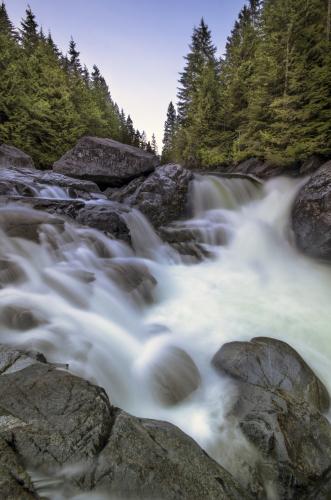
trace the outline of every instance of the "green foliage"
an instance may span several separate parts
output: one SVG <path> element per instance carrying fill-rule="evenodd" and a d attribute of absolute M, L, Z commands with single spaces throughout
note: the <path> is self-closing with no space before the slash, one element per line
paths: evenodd
<path fill-rule="evenodd" d="M 228 40 L 224 59 L 217 63 L 209 29 L 203 21 L 198 29 L 194 29 L 186 65 L 179 81 L 180 85 L 178 107 L 180 120 L 168 154 L 174 159 L 192 167 L 213 166 L 224 163 L 238 162 L 252 156 L 266 159 L 283 166 L 305 159 L 314 153 L 329 156 L 331 152 L 331 79 L 330 0 L 250 0 L 240 13 Z"/>
<path fill-rule="evenodd" d="M 118 106 L 113 102 L 107 85 L 98 68 L 94 66 L 91 76 L 86 66 L 82 66 L 76 44 L 72 38 L 69 46 L 68 55 L 64 56 L 54 42 L 50 33 L 46 38 L 39 28 L 34 15 L 29 6 L 18 35 L 15 31 L 8 16 L 3 2 L 0 7 L 0 142 L 6 142 L 22 149 L 32 156 L 39 167 L 48 167 L 66 151 L 74 145 L 78 138 L 84 135 L 91 135 L 110 138 L 141 147 L 140 133 L 138 143 L 131 118 L 126 118 L 124 112 L 120 113 Z"/>

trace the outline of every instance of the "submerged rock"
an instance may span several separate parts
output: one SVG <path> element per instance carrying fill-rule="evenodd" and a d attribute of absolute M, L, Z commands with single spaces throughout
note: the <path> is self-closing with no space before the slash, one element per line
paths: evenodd
<path fill-rule="evenodd" d="M 262 455 L 259 470 L 261 484 L 269 483 L 280 499 L 301 499 L 315 485 L 320 484 L 331 465 L 331 425 L 319 411 L 329 409 L 329 396 L 325 387 L 296 351 L 283 342 L 268 338 L 257 338 L 249 342 L 234 342 L 224 345 L 213 359 L 213 364 L 218 371 L 231 377 L 237 385 L 238 395 L 230 414 L 236 418 L 243 433 Z"/>
<path fill-rule="evenodd" d="M 180 403 L 190 396 L 200 386 L 201 378 L 199 370 L 191 357 L 182 349 L 173 345 L 163 344 L 162 339 L 156 337 L 147 344 L 145 353 L 139 361 L 137 365 L 138 370 L 145 379 L 150 388 L 153 395 L 156 400 L 167 406 L 171 406 Z"/>
<path fill-rule="evenodd" d="M 156 286 L 157 282 L 153 275 L 150 272 L 147 266 L 139 262 L 133 262 L 126 259 L 111 259 L 104 265 L 105 273 L 110 279 L 115 282 L 117 286 L 125 292 L 132 295 L 138 299 L 138 303 L 141 299 L 150 304 L 153 300 L 153 293 Z"/>
<path fill-rule="evenodd" d="M 44 225 L 51 225 L 57 228 L 58 230 L 63 231 L 64 225 L 64 221 L 59 218 L 51 216 L 50 214 L 34 210 L 21 206 L 0 207 L 0 227 L 8 236 L 22 238 L 38 242 L 40 234 Z"/>
<path fill-rule="evenodd" d="M 121 186 L 138 176 L 151 172 L 158 165 L 159 161 L 157 157 L 138 148 L 120 143 L 114 140 L 94 137 L 84 137 L 78 141 L 74 148 L 66 153 L 61 159 L 54 163 L 53 170 L 57 172 L 77 178 L 91 180 L 106 187 L 117 186 Z"/>
<path fill-rule="evenodd" d="M 299 192 L 295 200 L 292 211 L 292 225 L 296 241 L 298 248 L 309 256 L 325 260 L 331 263 L 331 160 L 317 170 Z"/>
<path fill-rule="evenodd" d="M 19 149 L 15 147 L 4 144 L 0 144 L 0 168 L 4 167 L 7 168 L 15 167 L 28 168 L 34 168 L 33 161 L 31 157 Z"/>

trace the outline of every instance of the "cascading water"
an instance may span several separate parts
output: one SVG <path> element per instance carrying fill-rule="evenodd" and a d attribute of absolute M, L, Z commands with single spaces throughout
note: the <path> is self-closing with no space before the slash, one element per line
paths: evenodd
<path fill-rule="evenodd" d="M 156 418 L 173 422 L 193 437 L 214 457 L 231 471 L 249 449 L 227 422 L 226 413 L 233 396 L 233 387 L 213 371 L 210 363 L 214 354 L 227 341 L 251 339 L 256 336 L 270 336 L 287 341 L 303 355 L 331 391 L 331 348 L 329 340 L 331 316 L 330 303 L 331 269 L 299 254 L 291 243 L 288 213 L 301 181 L 279 178 L 260 186 L 243 179 L 222 179 L 214 177 L 199 177 L 194 181 L 191 199 L 194 215 L 191 220 L 179 223 L 183 227 L 195 228 L 201 243 L 213 249 L 214 258 L 195 265 L 185 265 L 175 251 L 161 241 L 141 214 L 133 212 L 127 219 L 136 253 L 125 245 L 113 240 L 94 230 L 67 226 L 65 232 L 59 233 L 51 226 L 44 226 L 42 244 L 1 235 L 0 262 L 11 262 L 10 271 L 0 275 L 3 287 L 0 291 L 0 341 L 41 350 L 51 362 L 68 363 L 70 370 L 105 387 L 112 403 L 138 416 Z M 135 275 L 144 286 L 133 293 L 126 285 Z M 231 438 L 231 457 L 227 444 Z"/>

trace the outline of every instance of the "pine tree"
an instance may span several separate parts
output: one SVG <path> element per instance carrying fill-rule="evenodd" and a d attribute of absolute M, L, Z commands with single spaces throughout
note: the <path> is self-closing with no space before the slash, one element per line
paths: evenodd
<path fill-rule="evenodd" d="M 216 52 L 216 47 L 212 44 L 211 33 L 208 27 L 205 23 L 204 19 L 202 19 L 198 28 L 194 28 L 191 45 L 190 46 L 190 53 L 185 57 L 186 63 L 184 70 L 181 74 L 179 82 L 180 86 L 178 92 L 178 117 L 180 124 L 186 125 L 188 118 L 190 105 L 192 101 L 193 95 L 196 90 L 197 82 L 203 71 L 206 63 L 210 62 L 217 65 L 215 56 Z"/>
<path fill-rule="evenodd" d="M 7 13 L 6 7 L 4 2 L 2 2 L 0 6 L 0 34 L 7 35 L 13 37 L 17 36 L 16 35 L 14 28 L 11 22 Z"/>
<path fill-rule="evenodd" d="M 78 52 L 76 48 L 76 44 L 72 37 L 71 38 L 69 44 L 69 48 L 68 52 L 69 58 L 68 57 L 69 63 L 69 70 L 74 73 L 79 74 L 81 74 L 82 70 L 82 69 L 79 57 L 80 56 L 80 52 Z"/>
<path fill-rule="evenodd" d="M 158 155 L 158 148 L 156 138 L 154 132 L 152 135 L 152 139 L 151 144 L 152 152 L 156 155 Z"/>
<path fill-rule="evenodd" d="M 163 147 L 161 159 L 162 163 L 166 163 L 170 161 L 173 155 L 174 151 L 174 141 L 177 128 L 177 114 L 174 106 L 172 102 L 170 102 L 167 112 L 167 116 L 164 127 Z"/>
<path fill-rule="evenodd" d="M 23 46 L 25 50 L 30 51 L 34 49 L 37 44 L 39 40 L 38 25 L 35 16 L 32 11 L 30 5 L 26 10 L 26 17 L 22 20 L 20 32 L 21 36 L 21 41 Z"/>

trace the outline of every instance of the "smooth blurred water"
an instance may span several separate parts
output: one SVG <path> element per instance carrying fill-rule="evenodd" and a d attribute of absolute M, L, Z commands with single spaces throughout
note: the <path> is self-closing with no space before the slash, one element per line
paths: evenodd
<path fill-rule="evenodd" d="M 200 241 L 213 251 L 214 258 L 203 262 L 186 264 L 178 253 L 160 240 L 142 214 L 133 210 L 126 221 L 131 231 L 135 252 L 124 244 L 110 239 L 95 230 L 78 228 L 67 224 L 65 233 L 59 234 L 50 226 L 45 226 L 41 245 L 1 234 L 0 258 L 8 258 L 24 271 L 26 277 L 19 283 L 10 283 L 0 290 L 0 342 L 38 349 L 52 362 L 68 363 L 71 371 L 97 383 L 106 389 L 112 403 L 135 415 L 171 421 L 193 437 L 216 459 L 231 470 L 251 451 L 225 416 L 235 393 L 230 383 L 215 373 L 211 366 L 211 358 L 226 341 L 248 340 L 256 336 L 270 336 L 287 341 L 304 357 L 331 390 L 331 345 L 330 340 L 331 310 L 330 306 L 331 268 L 298 254 L 293 245 L 289 219 L 291 205 L 301 181 L 282 178 L 273 179 L 261 187 L 245 179 L 222 179 L 215 177 L 197 177 L 192 188 L 191 201 L 193 219 L 180 224 L 197 228 Z M 159 283 L 152 292 L 155 300 L 151 303 L 137 293 L 128 293 L 109 270 L 116 261 L 123 266 L 137 266 L 147 276 L 146 267 Z M 176 404 L 167 404 L 157 395 L 172 386 L 182 394 L 198 381 L 185 354 L 189 355 L 200 373 L 200 385 L 188 398 Z M 32 312 L 38 324 L 17 328 L 13 319 L 15 308 Z"/>

